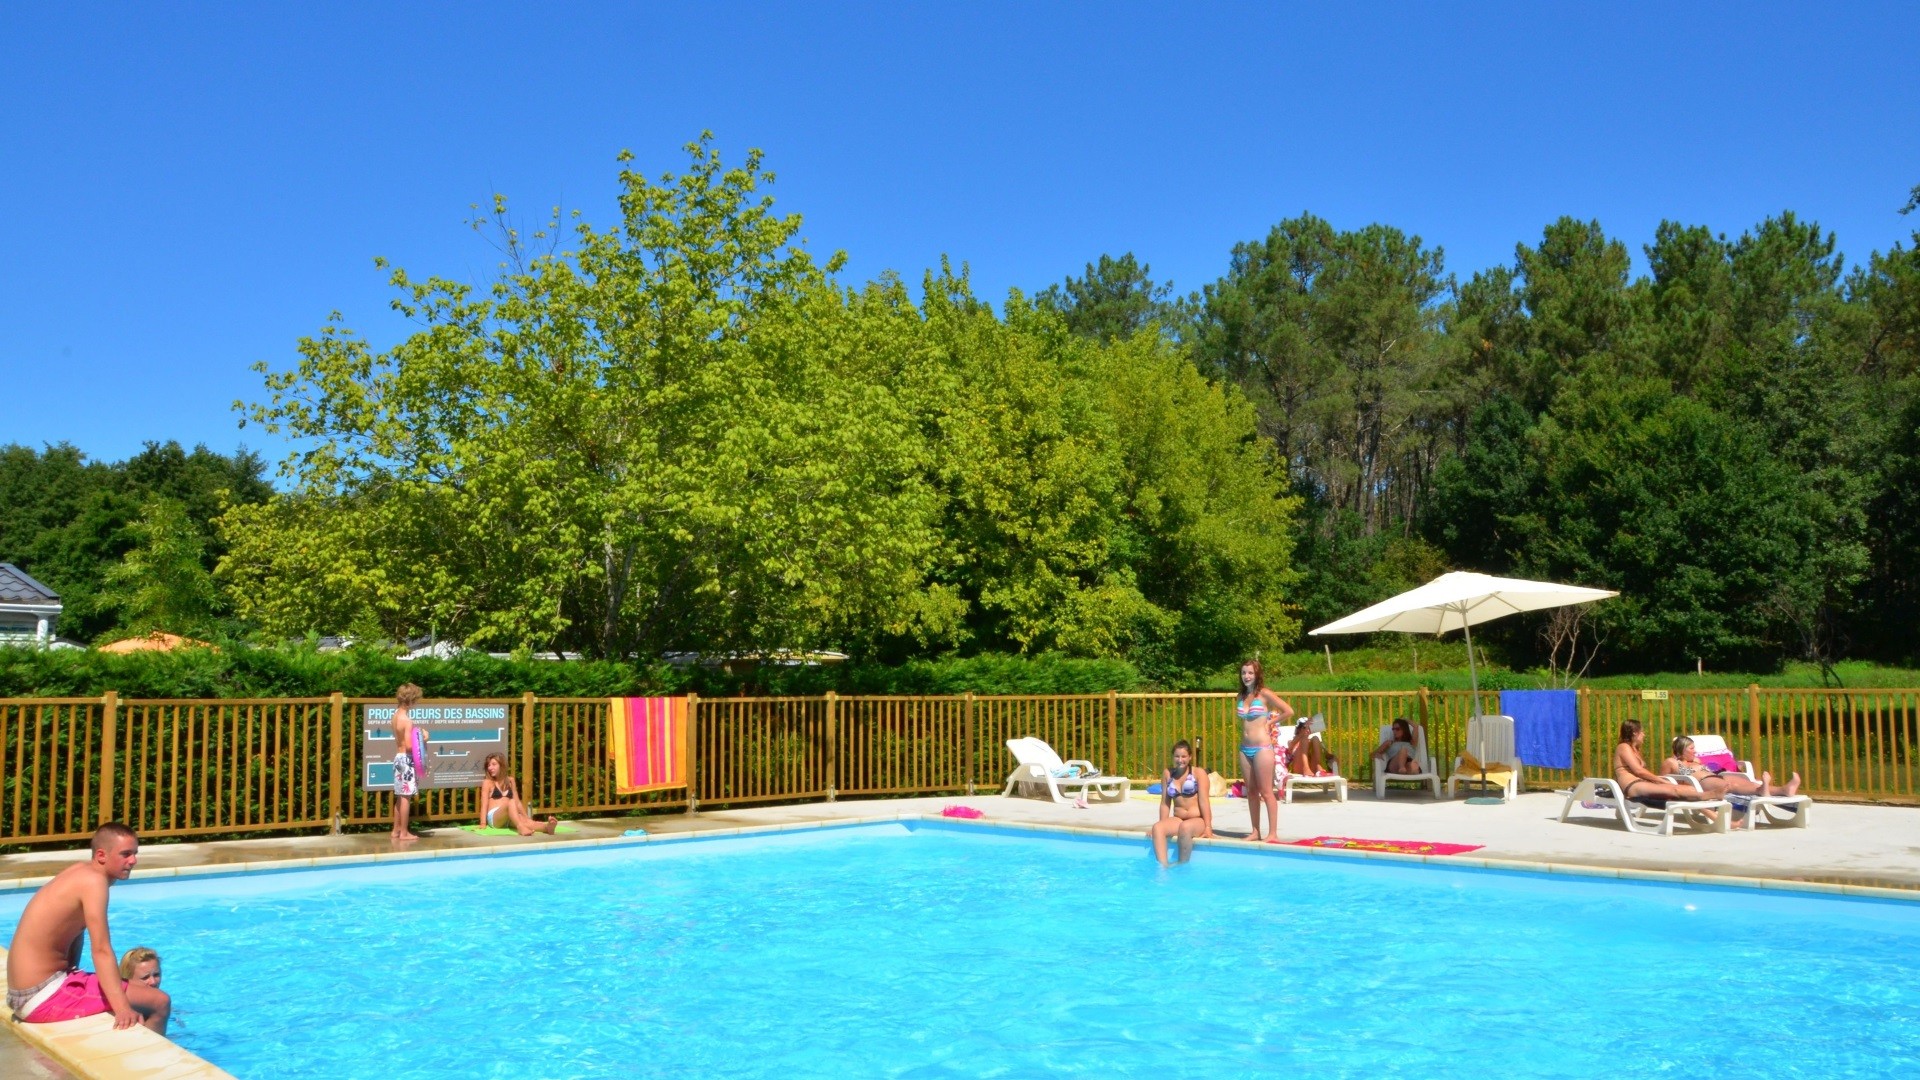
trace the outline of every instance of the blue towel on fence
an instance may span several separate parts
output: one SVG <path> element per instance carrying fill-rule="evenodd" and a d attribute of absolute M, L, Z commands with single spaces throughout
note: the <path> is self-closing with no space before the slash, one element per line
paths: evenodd
<path fill-rule="evenodd" d="M 1578 734 L 1577 692 L 1573 690 L 1535 690 L 1531 691 L 1501 691 L 1501 711 L 1514 719 L 1516 751 L 1523 764 L 1541 767 L 1569 769 L 1573 766 L 1573 746 Z"/>

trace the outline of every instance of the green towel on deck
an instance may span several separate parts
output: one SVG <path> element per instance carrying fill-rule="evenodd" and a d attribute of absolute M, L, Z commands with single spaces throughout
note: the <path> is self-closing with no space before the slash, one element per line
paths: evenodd
<path fill-rule="evenodd" d="M 497 836 L 519 836 L 516 829 L 481 826 L 468 824 L 457 827 L 463 830 L 480 835 Z M 577 828 L 568 822 L 561 822 L 557 827 L 557 832 L 565 833 L 578 832 Z"/>

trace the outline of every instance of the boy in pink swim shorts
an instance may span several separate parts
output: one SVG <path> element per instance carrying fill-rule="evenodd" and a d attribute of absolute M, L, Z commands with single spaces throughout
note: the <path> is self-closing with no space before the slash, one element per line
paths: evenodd
<path fill-rule="evenodd" d="M 120 980 L 118 964 L 110 939 L 107 916 L 110 886 L 129 877 L 138 858 L 138 842 L 131 828 L 114 821 L 102 826 L 93 836 L 90 861 L 66 868 L 36 892 L 23 910 L 7 955 L 7 1004 L 17 1022 L 44 1023 L 110 1013 L 116 1029 L 142 1024 L 164 1035 L 170 1014 L 170 997 L 156 986 Z M 89 940 L 96 970 L 111 973 L 105 980 L 79 968 L 81 936 Z"/>

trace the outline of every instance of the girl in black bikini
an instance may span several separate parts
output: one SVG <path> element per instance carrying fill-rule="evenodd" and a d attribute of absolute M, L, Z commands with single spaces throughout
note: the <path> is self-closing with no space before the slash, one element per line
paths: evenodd
<path fill-rule="evenodd" d="M 513 827 L 522 837 L 538 832 L 555 833 L 558 823 L 557 818 L 550 816 L 543 822 L 536 822 L 528 812 L 521 798 L 515 780 L 504 773 L 504 757 L 498 753 L 491 753 L 484 760 L 484 776 L 480 791 L 480 818 L 482 827 Z"/>

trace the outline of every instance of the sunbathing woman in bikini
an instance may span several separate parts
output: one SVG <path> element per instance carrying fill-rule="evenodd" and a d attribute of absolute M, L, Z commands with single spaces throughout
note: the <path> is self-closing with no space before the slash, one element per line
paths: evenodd
<path fill-rule="evenodd" d="M 1181 739 L 1172 749 L 1172 767 L 1163 773 L 1160 817 L 1149 833 L 1156 859 L 1163 866 L 1168 864 L 1168 843 L 1176 841 L 1178 861 L 1185 862 L 1190 858 L 1193 839 L 1212 836 L 1210 793 L 1211 776 L 1192 764 L 1191 744 Z"/>
<path fill-rule="evenodd" d="M 1672 755 L 1663 762 L 1662 774 L 1673 776 L 1687 776 L 1698 780 L 1705 791 L 1719 798 L 1727 794 L 1746 796 L 1797 796 L 1802 778 L 1794 772 L 1786 785 L 1773 785 L 1770 772 L 1763 772 L 1758 782 L 1732 770 L 1716 772 L 1699 760 L 1692 739 L 1678 735 L 1672 742 Z"/>
<path fill-rule="evenodd" d="M 1614 753 L 1614 778 L 1623 798 L 1641 799 L 1654 798 L 1681 801 L 1712 801 L 1720 798 L 1690 785 L 1667 780 L 1651 772 L 1646 766 L 1640 750 L 1645 737 L 1642 725 L 1636 720 L 1621 721 L 1619 742 Z"/>
<path fill-rule="evenodd" d="M 1282 736 L 1286 741 L 1279 754 L 1281 767 L 1285 772 L 1295 775 L 1311 777 L 1328 775 L 1330 770 L 1323 744 L 1314 738 L 1309 718 L 1294 725 L 1290 732 Z"/>
<path fill-rule="evenodd" d="M 490 753 L 483 762 L 484 775 L 480 791 L 480 818 L 482 827 L 513 828 L 523 837 L 538 832 L 555 833 L 558 819 L 550 815 L 543 823 L 534 821 L 523 802 L 515 780 L 504 772 L 504 757 L 498 753 Z"/>

